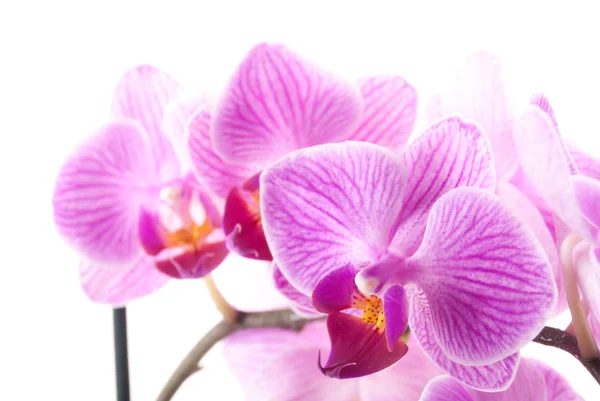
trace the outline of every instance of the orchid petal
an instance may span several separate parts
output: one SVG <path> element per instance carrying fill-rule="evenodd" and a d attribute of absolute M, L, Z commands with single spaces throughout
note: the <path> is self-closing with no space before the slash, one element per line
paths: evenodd
<path fill-rule="evenodd" d="M 573 146 L 568 146 L 568 150 L 575 164 L 578 171 L 581 175 L 595 179 L 600 181 L 600 160 L 580 150 Z"/>
<path fill-rule="evenodd" d="M 115 306 L 122 306 L 129 302 L 150 294 L 164 286 L 169 278 L 155 268 L 152 258 L 146 256 L 142 256 L 129 267 L 125 269 L 117 269 L 98 266 L 91 262 L 87 261 L 81 261 L 79 268 L 80 282 L 83 289 L 87 296 L 93 301 L 98 303 L 109 304 Z"/>
<path fill-rule="evenodd" d="M 353 299 L 360 295 L 354 280 L 358 270 L 351 265 L 346 265 L 330 272 L 321 279 L 317 284 L 312 295 L 313 306 L 319 311 L 325 313 L 331 313 L 340 311 L 349 308 L 353 305 Z"/>
<path fill-rule="evenodd" d="M 260 44 L 253 48 L 235 73 L 217 107 L 214 120 L 213 142 L 215 150 L 226 162 L 244 164 L 261 163 L 265 164 L 273 161 L 293 150 L 318 144 L 346 139 L 359 121 L 363 104 L 357 89 L 351 85 L 303 61 L 282 45 L 272 44 Z"/>
<path fill-rule="evenodd" d="M 165 135 L 170 141 L 182 165 L 184 171 L 189 171 L 192 166 L 190 158 L 190 153 L 188 149 L 188 135 L 187 130 L 191 120 L 197 113 L 200 108 L 207 108 L 207 99 L 204 97 L 192 97 L 194 98 L 179 99 L 170 103 L 165 109 L 163 119 L 163 128 Z"/>
<path fill-rule="evenodd" d="M 408 301 L 403 286 L 395 285 L 386 291 L 383 302 L 384 308 L 384 314 L 386 325 L 385 330 L 387 346 L 390 351 L 394 349 L 398 343 L 399 340 L 406 330 L 408 323 Z"/>
<path fill-rule="evenodd" d="M 324 345 L 328 338 L 324 322 L 316 322 L 308 325 L 300 332 L 281 329 L 261 329 L 240 331 L 228 337 L 225 342 L 225 357 L 229 367 L 244 389 L 247 401 L 260 401 L 269 400 L 288 401 L 327 400 L 354 401 L 358 390 L 359 381 L 333 380 L 321 374 L 315 365 L 315 359 L 319 347 Z"/>
<path fill-rule="evenodd" d="M 273 276 L 276 288 L 290 303 L 289 307 L 298 314 L 309 317 L 322 315 L 314 308 L 312 298 L 302 293 L 292 286 L 274 263 L 273 265 Z"/>
<path fill-rule="evenodd" d="M 163 126 L 163 118 L 166 107 L 182 93 L 182 88 L 176 80 L 164 72 L 152 66 L 144 65 L 128 71 L 123 76 L 117 85 L 114 93 L 112 105 L 112 113 L 114 117 L 131 119 L 140 123 L 147 133 L 152 143 L 152 147 L 156 160 L 162 164 L 160 168 L 164 170 L 168 168 L 169 172 L 163 171 L 163 174 L 168 174 L 170 178 L 176 176 L 179 170 L 179 166 L 176 154 L 169 139 L 164 133 Z"/>
<path fill-rule="evenodd" d="M 437 342 L 434 332 L 434 323 L 429 304 L 425 295 L 421 290 L 412 289 L 406 292 L 409 298 L 410 312 L 409 324 L 414 335 L 425 352 L 431 359 L 452 376 L 459 380 L 464 384 L 474 389 L 486 391 L 501 391 L 506 389 L 514 379 L 519 363 L 519 354 L 517 353 L 492 364 L 481 366 L 467 366 L 454 362 L 447 357 Z"/>
<path fill-rule="evenodd" d="M 138 234 L 138 217 L 141 205 L 149 200 L 150 188 L 156 184 L 157 178 L 152 175 L 153 161 L 148 142 L 138 124 L 122 121 L 109 124 L 103 127 L 91 138 L 77 149 L 62 166 L 57 179 L 53 197 L 54 219 L 59 231 L 73 247 L 88 259 L 104 264 L 126 264 L 135 262 L 140 256 L 141 250 Z"/>
<path fill-rule="evenodd" d="M 346 142 L 341 144 L 330 144 L 317 146 L 289 154 L 264 171 L 261 176 L 261 213 L 263 226 L 271 251 L 281 270 L 293 286 L 305 294 L 310 294 L 319 280 L 329 272 L 347 264 L 352 264 L 357 267 L 377 259 L 385 251 L 393 223 L 400 209 L 404 179 L 404 171 L 399 157 L 383 147 L 363 142 Z"/>
<path fill-rule="evenodd" d="M 386 344 L 386 337 L 375 325 L 366 323 L 358 317 L 340 312 L 336 312 L 328 315 L 327 324 L 331 342 L 331 350 L 326 365 L 322 367 L 319 355 L 319 366 L 323 374 L 329 377 L 343 379 L 364 376 L 375 373 L 390 366 L 406 354 L 408 348 L 404 342 L 399 342 L 393 351 L 389 351 Z"/>
<path fill-rule="evenodd" d="M 597 233 L 600 226 L 600 182 L 590 178 L 578 175 L 572 177 L 575 194 L 577 199 L 580 211 L 590 225 L 589 230 L 592 232 Z"/>
<path fill-rule="evenodd" d="M 584 300 L 590 309 L 590 312 L 596 320 L 600 322 L 600 265 L 594 253 L 594 248 L 585 242 L 578 245 L 573 252 L 573 260 L 578 286 L 582 294 Z"/>
<path fill-rule="evenodd" d="M 167 250 L 157 256 L 156 266 L 160 271 L 169 276 L 177 279 L 200 278 L 205 276 L 221 264 L 229 252 L 224 241 L 201 244 L 197 249 L 186 249 L 182 251 L 175 250 L 178 254 L 172 254 Z"/>
<path fill-rule="evenodd" d="M 552 316 L 556 316 L 568 308 L 562 273 L 562 266 L 559 260 L 556 244 L 540 212 L 529 199 L 511 184 L 505 182 L 498 185 L 496 193 L 500 198 L 503 204 L 524 222 L 535 234 L 537 239 L 542 246 L 552 268 L 557 290 L 557 301 Z"/>
<path fill-rule="evenodd" d="M 391 248 L 399 255 L 410 256 L 418 248 L 424 232 L 428 213 L 435 201 L 446 192 L 456 187 L 469 186 L 492 190 L 495 189 L 495 175 L 493 165 L 493 159 L 489 145 L 482 131 L 475 125 L 463 121 L 458 118 L 449 118 L 436 123 L 406 148 L 403 155 L 409 174 L 397 231 L 393 239 Z"/>
<path fill-rule="evenodd" d="M 543 327 L 555 302 L 556 290 L 550 264 L 541 247 L 529 229 L 509 211 L 502 207 L 496 196 L 478 189 L 465 187 L 456 189 L 442 196 L 431 210 L 424 239 L 419 249 L 409 261 L 415 271 L 413 280 L 424 292 L 431 309 L 433 334 L 446 356 L 455 362 L 471 365 L 490 364 L 512 355 L 534 338 Z"/>
<path fill-rule="evenodd" d="M 587 238 L 591 236 L 588 225 L 579 214 L 573 187 L 569 165 L 567 158 L 568 151 L 548 116 L 536 106 L 528 106 L 530 107 L 515 120 L 514 132 L 516 145 L 521 167 L 540 195 L 549 205 L 554 212 L 577 233 Z"/>
<path fill-rule="evenodd" d="M 431 116 L 446 117 L 452 115 L 459 115 L 465 118 L 473 120 L 480 125 L 489 138 L 494 154 L 494 159 L 498 181 L 509 178 L 517 164 L 517 157 L 512 136 L 512 124 L 514 117 L 514 108 L 506 92 L 502 69 L 499 60 L 492 54 L 481 51 L 472 54 L 467 60 L 465 67 L 457 72 L 455 80 L 449 90 L 439 95 L 439 100 L 429 104 L 438 108 L 439 112 L 427 112 Z"/>
<path fill-rule="evenodd" d="M 361 378 L 360 385 L 361 389 L 360 396 L 360 401 L 413 401 L 419 399 L 420 395 L 428 382 L 436 376 L 445 373 L 434 362 L 429 359 L 418 344 L 415 339 L 409 339 L 408 343 L 409 351 L 397 362 L 389 368 L 372 375 Z"/>
<path fill-rule="evenodd" d="M 358 127 L 348 139 L 353 140 L 370 142 L 394 149 L 399 149 L 406 143 L 413 129 L 416 118 L 417 96 L 415 89 L 402 78 L 398 76 L 375 76 L 359 81 L 360 91 L 365 104 L 363 117 Z"/>
<path fill-rule="evenodd" d="M 242 166 L 224 162 L 213 150 L 210 129 L 211 115 L 208 108 L 204 107 L 197 111 L 197 113 L 192 117 L 188 127 L 189 133 L 188 140 L 189 152 L 194 170 L 197 175 L 199 180 L 218 196 L 225 198 L 231 188 L 241 186 L 244 180 L 250 176 L 252 172 L 249 168 Z"/>
<path fill-rule="evenodd" d="M 156 256 L 167 247 L 166 239 L 163 231 L 160 230 L 160 218 L 158 213 L 152 212 L 142 207 L 140 211 L 138 229 L 140 244 L 146 253 L 151 256 Z"/>
<path fill-rule="evenodd" d="M 576 392 L 562 375 L 555 370 L 543 363 L 539 361 L 531 359 L 524 359 L 521 363 L 521 367 L 526 368 L 529 370 L 536 368 L 543 377 L 545 384 L 546 396 L 545 401 L 584 401 L 583 397 Z M 530 385 L 531 390 L 535 392 L 536 388 Z"/>
<path fill-rule="evenodd" d="M 443 375 L 435 378 L 426 386 L 419 401 L 474 401 L 467 389 L 458 381 L 452 377 L 447 375 Z"/>

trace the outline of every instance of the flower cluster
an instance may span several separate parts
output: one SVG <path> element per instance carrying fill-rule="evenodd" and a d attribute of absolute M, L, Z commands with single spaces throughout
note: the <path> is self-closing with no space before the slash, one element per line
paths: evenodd
<path fill-rule="evenodd" d="M 326 318 L 326 322 L 313 322 L 299 334 L 273 329 L 238 333 L 229 339 L 225 350 L 231 366 L 254 399 L 423 400 L 480 400 L 507 399 L 552 401 L 581 399 L 554 370 L 536 361 L 520 358 L 519 351 L 539 333 L 549 318 L 578 305 L 580 289 L 594 335 L 600 335 L 600 162 L 564 143 L 547 97 L 535 94 L 525 109 L 517 109 L 504 84 L 501 67 L 495 56 L 481 51 L 470 56 L 453 81 L 426 104 L 428 128 L 408 142 L 416 120 L 417 96 L 413 87 L 400 76 L 376 76 L 351 82 L 323 70 L 278 44 L 259 44 L 248 53 L 215 103 L 205 97 L 183 98 L 181 85 L 155 67 L 143 66 L 126 73 L 117 86 L 113 103 L 113 120 L 75 150 L 58 175 L 54 198 L 55 221 L 61 234 L 82 255 L 81 282 L 87 294 L 95 301 L 117 305 L 151 293 L 171 278 L 199 278 L 210 274 L 231 253 L 271 264 L 273 284 L 298 314 Z M 277 375 L 283 384 L 277 387 L 270 382 Z"/>

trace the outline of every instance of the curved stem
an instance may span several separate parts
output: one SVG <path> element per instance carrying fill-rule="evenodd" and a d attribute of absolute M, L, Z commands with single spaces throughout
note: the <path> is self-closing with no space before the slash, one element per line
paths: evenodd
<path fill-rule="evenodd" d="M 204 279 L 205 284 L 210 296 L 214 303 L 217 309 L 221 314 L 225 321 L 233 322 L 237 319 L 238 311 L 229 304 L 223 296 L 217 287 L 213 279 L 209 274 Z"/>
<path fill-rule="evenodd" d="M 572 327 L 577 339 L 577 342 L 581 356 L 585 360 L 590 360 L 598 358 L 598 349 L 587 319 L 587 315 L 585 309 L 581 300 L 573 266 L 573 250 L 583 239 L 571 233 L 562 243 L 560 249 L 560 259 L 563 269 L 563 276 L 567 299 L 572 318 Z"/>

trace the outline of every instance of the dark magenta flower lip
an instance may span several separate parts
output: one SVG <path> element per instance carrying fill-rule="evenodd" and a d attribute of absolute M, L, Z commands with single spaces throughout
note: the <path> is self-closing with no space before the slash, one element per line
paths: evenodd
<path fill-rule="evenodd" d="M 230 190 L 226 199 L 222 221 L 223 225 L 223 229 L 229 249 L 245 257 L 259 260 L 272 261 L 273 258 L 266 240 L 262 225 L 261 217 L 258 208 L 257 200 L 251 193 L 235 187 Z"/>
<path fill-rule="evenodd" d="M 166 255 L 162 258 L 156 258 L 155 263 L 156 267 L 163 273 L 171 277 L 179 279 L 198 278 L 204 277 L 217 267 L 218 267 L 228 254 L 228 250 L 224 240 L 218 242 L 201 244 L 197 249 L 186 249 L 175 255 Z"/>

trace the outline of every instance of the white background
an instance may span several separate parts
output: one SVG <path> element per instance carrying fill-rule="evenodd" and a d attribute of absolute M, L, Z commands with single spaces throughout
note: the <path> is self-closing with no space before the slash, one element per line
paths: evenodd
<path fill-rule="evenodd" d="M 582 2 L 389 2 L 261 2 L 193 1 L 27 1 L 3 0 L 0 4 L 0 250 L 2 257 L 0 264 L 0 400 L 114 400 L 111 309 L 88 301 L 79 288 L 76 268 L 78 259 L 56 235 L 52 222 L 51 195 L 58 168 L 73 146 L 106 120 L 112 91 L 121 73 L 137 64 L 152 63 L 171 73 L 194 92 L 217 93 L 238 62 L 255 43 L 266 40 L 282 42 L 319 63 L 351 78 L 377 73 L 399 73 L 415 85 L 423 100 L 469 52 L 480 49 L 492 50 L 502 58 L 518 99 L 525 102 L 534 90 L 544 90 L 551 98 L 564 136 L 600 156 L 598 119 L 600 80 L 599 44 L 600 30 L 596 1 Z M 217 319 L 200 281 L 170 283 L 164 290 L 129 307 L 132 394 L 135 401 L 152 400 L 184 354 Z M 206 368 L 186 383 L 174 400 L 201 400 L 242 399 L 241 390 L 227 371 L 218 348 L 203 362 Z M 600 400 L 600 388 L 573 359 L 553 350 L 533 346 L 524 354 L 540 356 L 566 375 L 588 400 Z"/>

